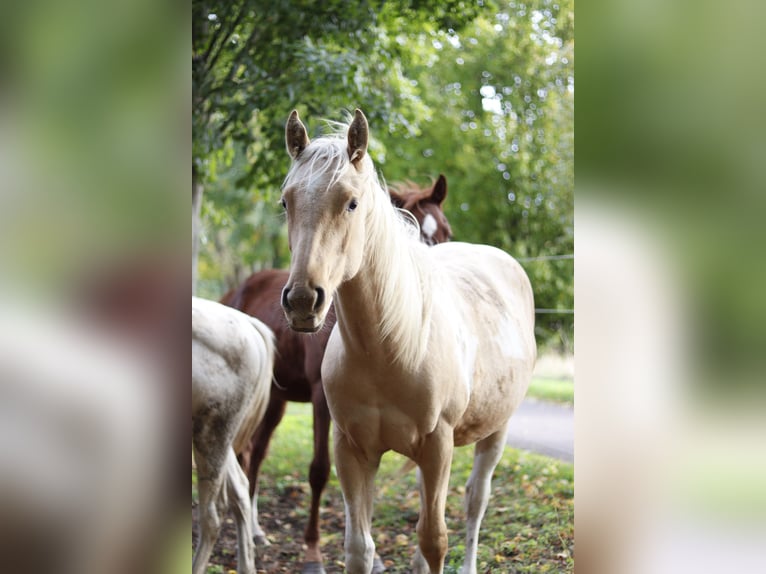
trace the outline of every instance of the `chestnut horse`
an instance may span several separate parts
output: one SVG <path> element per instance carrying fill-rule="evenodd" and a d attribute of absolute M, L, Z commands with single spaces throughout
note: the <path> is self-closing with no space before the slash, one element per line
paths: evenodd
<path fill-rule="evenodd" d="M 330 423 L 330 417 L 322 385 L 320 369 L 327 341 L 335 321 L 334 310 L 330 309 L 325 323 L 326 328 L 312 336 L 301 335 L 289 329 L 280 304 L 281 292 L 288 279 L 288 272 L 283 270 L 265 270 L 252 274 L 241 286 L 226 293 L 221 302 L 259 319 L 269 326 L 275 334 L 277 351 L 271 395 L 265 416 L 253 436 L 248 449 L 240 459 L 249 477 L 253 517 L 253 533 L 258 544 L 268 544 L 265 534 L 258 521 L 257 496 L 259 471 L 273 433 L 284 415 L 287 401 L 313 403 L 314 450 L 309 472 L 309 481 L 312 493 L 310 513 L 304 536 L 307 547 L 304 573 L 323 572 L 319 543 L 319 509 L 323 490 L 329 477 L 330 465 L 328 438 Z M 411 182 L 389 188 L 391 201 L 395 206 L 406 210 L 414 215 L 419 224 L 422 241 L 429 245 L 449 241 L 452 231 L 441 207 L 447 195 L 447 182 L 444 175 L 440 175 L 431 187 L 421 188 Z"/>
<path fill-rule="evenodd" d="M 391 204 L 367 152 L 368 123 L 359 109 L 345 134 L 311 140 L 294 110 L 286 124 L 286 145 L 293 162 L 283 187 L 282 203 L 286 210 L 291 258 L 290 275 L 282 295 L 282 305 L 292 330 L 313 333 L 321 330 L 333 300 L 338 319 L 329 338 L 321 370 L 325 394 L 334 425 L 335 463 L 346 505 L 345 566 L 350 574 L 370 574 L 376 549 L 371 532 L 375 476 L 383 453 L 393 449 L 418 465 L 421 508 L 417 529 L 419 546 L 413 560 L 413 573 L 442 574 L 447 548 L 445 508 L 453 449 L 458 446 L 476 443 L 473 468 L 466 487 L 465 508 L 467 512 L 464 574 L 475 574 L 479 527 L 488 503 L 491 476 L 503 453 L 508 421 L 527 391 L 536 357 L 533 296 L 529 280 L 518 262 L 495 247 L 452 242 L 425 248 Z"/>

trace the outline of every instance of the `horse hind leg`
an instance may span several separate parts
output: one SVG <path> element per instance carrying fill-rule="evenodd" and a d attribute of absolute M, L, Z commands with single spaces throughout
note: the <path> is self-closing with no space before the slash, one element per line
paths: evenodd
<path fill-rule="evenodd" d="M 259 473 L 261 465 L 265 457 L 274 431 L 284 416 L 286 406 L 286 402 L 272 394 L 264 416 L 256 430 L 249 446 L 250 450 L 250 462 L 247 472 L 249 483 L 249 492 L 251 497 L 252 519 L 252 528 L 253 538 L 257 546 L 266 546 L 270 544 L 259 522 L 258 511 Z"/>
<path fill-rule="evenodd" d="M 506 439 L 506 432 L 505 428 L 476 443 L 472 470 L 466 485 L 465 503 L 466 519 L 466 551 L 464 563 L 461 574 L 477 574 L 476 564 L 479 529 L 487 507 L 490 493 L 491 479 L 494 471 L 502 456 Z"/>
<path fill-rule="evenodd" d="M 192 574 L 204 574 L 210 556 L 216 542 L 221 525 L 221 518 L 219 507 L 224 476 L 221 468 L 217 468 L 209 463 L 207 459 L 195 447 L 194 451 L 198 475 L 199 504 L 198 508 L 199 520 L 199 542 L 193 558 Z"/>
<path fill-rule="evenodd" d="M 303 574 L 321 574 L 325 571 L 322 566 L 322 557 L 319 542 L 320 538 L 319 527 L 319 513 L 322 494 L 329 478 L 330 468 L 329 443 L 329 430 L 331 418 L 320 382 L 314 385 L 312 394 L 313 412 L 314 454 L 309 471 L 309 480 L 312 495 L 309 519 L 304 534 L 304 539 L 307 546 Z"/>
<path fill-rule="evenodd" d="M 251 574 L 255 571 L 254 556 L 254 549 L 251 519 L 251 504 L 248 491 L 248 483 L 246 475 L 237 462 L 234 452 L 230 449 L 226 464 L 227 483 L 230 505 L 235 517 L 238 541 L 237 546 L 237 574 Z"/>

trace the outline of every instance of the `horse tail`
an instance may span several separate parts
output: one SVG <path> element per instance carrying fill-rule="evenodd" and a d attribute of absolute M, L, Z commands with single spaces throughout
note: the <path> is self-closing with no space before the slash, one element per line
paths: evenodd
<path fill-rule="evenodd" d="M 246 449 L 255 431 L 262 420 L 269 402 L 270 390 L 273 375 L 275 351 L 275 338 L 273 332 L 263 323 L 254 317 L 246 316 L 263 341 L 263 345 L 259 347 L 262 355 L 257 369 L 250 373 L 251 379 L 249 383 L 255 387 L 252 396 L 252 401 L 245 413 L 234 440 L 233 445 L 235 453 L 239 454 Z"/>
<path fill-rule="evenodd" d="M 396 480 L 400 479 L 411 472 L 418 465 L 412 460 L 408 458 L 405 461 L 396 473 L 395 478 Z"/>

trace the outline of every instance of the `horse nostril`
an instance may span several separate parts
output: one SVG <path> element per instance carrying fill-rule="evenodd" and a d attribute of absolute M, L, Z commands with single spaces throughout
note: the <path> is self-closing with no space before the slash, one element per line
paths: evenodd
<path fill-rule="evenodd" d="M 281 303 L 283 308 L 286 310 L 291 310 L 291 307 L 288 300 L 288 294 L 291 288 L 285 287 L 282 291 Z"/>
<path fill-rule="evenodd" d="M 323 288 L 317 286 L 316 291 L 317 297 L 314 306 L 314 311 L 318 311 L 324 302 L 325 300 L 325 293 Z"/>

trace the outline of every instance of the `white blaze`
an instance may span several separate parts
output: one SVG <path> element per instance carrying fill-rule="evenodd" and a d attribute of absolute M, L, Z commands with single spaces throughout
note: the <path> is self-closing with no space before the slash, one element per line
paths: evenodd
<path fill-rule="evenodd" d="M 436 233 L 438 225 L 434 217 L 430 214 L 426 214 L 422 224 L 421 228 L 423 232 L 428 238 L 432 238 L 435 233 Z"/>

